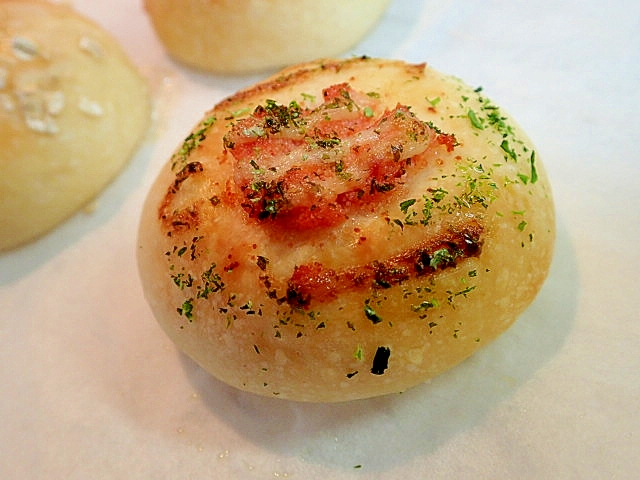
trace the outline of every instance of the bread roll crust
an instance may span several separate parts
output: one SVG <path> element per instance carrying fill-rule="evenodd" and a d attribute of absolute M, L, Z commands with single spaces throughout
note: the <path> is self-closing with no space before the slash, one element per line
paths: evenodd
<path fill-rule="evenodd" d="M 229 74 L 239 74 L 273 69 L 321 57 L 338 55 L 355 45 L 378 21 L 389 4 L 389 0 L 301 0 L 294 1 L 268 0 L 184 0 L 145 0 L 145 6 L 158 36 L 172 57 L 185 64 L 206 71 Z"/>
<path fill-rule="evenodd" d="M 38 0 L 10 0 L 0 2 L 0 222 L 0 250 L 11 248 L 36 238 L 54 227 L 92 200 L 114 177 L 131 157 L 147 130 L 150 120 L 150 102 L 146 84 L 116 41 L 99 26 L 81 16 L 69 7 Z"/>
<path fill-rule="evenodd" d="M 329 402 L 350 400 L 403 391 L 456 365 L 509 327 L 537 294 L 547 274 L 552 255 L 555 233 L 553 201 L 547 176 L 531 142 L 513 120 L 480 91 L 428 67 L 395 61 L 362 58 L 343 61 L 325 60 L 292 67 L 219 103 L 209 111 L 176 151 L 154 185 L 145 204 L 139 232 L 139 267 L 145 294 L 160 325 L 185 353 L 223 382 L 254 393 L 302 401 Z M 288 147 L 299 135 L 305 142 Z M 309 163 L 314 168 L 300 176 Z"/>

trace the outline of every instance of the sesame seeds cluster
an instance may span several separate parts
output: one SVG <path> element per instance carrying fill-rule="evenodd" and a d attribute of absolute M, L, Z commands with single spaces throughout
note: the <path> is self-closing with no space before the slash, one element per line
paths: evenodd
<path fill-rule="evenodd" d="M 99 102 L 86 96 L 81 96 L 73 105 L 69 105 L 62 86 L 66 80 L 52 69 L 52 56 L 48 49 L 27 35 L 17 34 L 11 37 L 0 29 L 0 109 L 6 114 L 11 114 L 20 118 L 28 129 L 38 133 L 55 135 L 60 131 L 58 119 L 66 108 L 76 108 L 88 117 L 100 117 L 104 115 L 104 108 Z M 89 36 L 81 36 L 76 47 L 94 61 L 99 62 L 104 60 L 105 50 L 99 41 Z"/>

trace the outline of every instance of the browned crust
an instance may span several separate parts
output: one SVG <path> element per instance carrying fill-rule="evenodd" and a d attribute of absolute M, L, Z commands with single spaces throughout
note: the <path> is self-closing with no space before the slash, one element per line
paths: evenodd
<path fill-rule="evenodd" d="M 459 262 L 466 258 L 479 256 L 482 248 L 483 227 L 476 220 L 469 220 L 463 224 L 452 227 L 448 230 L 424 240 L 418 244 L 391 257 L 339 270 L 334 270 L 316 262 L 296 267 L 288 283 L 286 300 L 291 306 L 299 308 L 308 308 L 312 301 L 321 302 L 333 300 L 341 293 L 357 290 L 372 289 L 387 289 L 411 279 L 435 274 L 440 270 L 456 267 Z"/>
<path fill-rule="evenodd" d="M 204 167 L 200 162 L 191 162 L 176 174 L 174 181 L 169 187 L 162 201 L 158 210 L 158 216 L 169 236 L 174 232 L 178 232 L 185 231 L 190 229 L 199 222 L 197 209 L 194 205 L 192 208 L 178 212 L 170 212 L 170 207 L 175 197 L 179 191 L 183 183 L 192 176 L 202 174 Z"/>
<path fill-rule="evenodd" d="M 215 110 L 226 110 L 228 107 L 245 102 L 251 99 L 263 97 L 265 94 L 277 92 L 290 86 L 307 80 L 319 71 L 331 70 L 337 73 L 347 68 L 359 65 L 363 62 L 376 62 L 381 69 L 392 65 L 400 67 L 410 76 L 415 77 L 423 76 L 426 65 L 426 63 L 413 64 L 406 64 L 402 62 L 388 62 L 382 63 L 365 56 L 354 58 L 340 61 L 338 60 L 320 60 L 316 62 L 302 65 L 283 70 L 279 75 L 240 91 L 222 101 L 216 106 Z"/>

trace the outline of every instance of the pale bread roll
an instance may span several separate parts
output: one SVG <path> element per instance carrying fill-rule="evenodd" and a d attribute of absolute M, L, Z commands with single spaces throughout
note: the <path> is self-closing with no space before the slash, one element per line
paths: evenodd
<path fill-rule="evenodd" d="M 311 402 L 336 402 L 403 391 L 458 364 L 509 327 L 536 296 L 549 270 L 555 238 L 554 208 L 549 182 L 534 146 L 516 123 L 481 91 L 423 65 L 365 58 L 342 61 L 321 61 L 292 67 L 217 104 L 198 124 L 162 170 L 145 203 L 139 234 L 139 267 L 145 294 L 160 325 L 182 350 L 219 379 L 238 388 L 262 395 Z"/>
<path fill-rule="evenodd" d="M 240 74 L 266 70 L 323 57 L 338 55 L 356 44 L 378 21 L 391 0 L 242 0 L 145 0 L 145 6 L 157 34 L 171 56 L 185 64 L 205 71 L 228 74 Z"/>
<path fill-rule="evenodd" d="M 84 18 L 68 7 L 37 0 L 10 0 L 0 2 L 0 250 L 11 248 L 33 239 L 53 228 L 89 202 L 110 182 L 134 153 L 150 123 L 150 101 L 146 84 L 116 41 L 99 26 Z"/>

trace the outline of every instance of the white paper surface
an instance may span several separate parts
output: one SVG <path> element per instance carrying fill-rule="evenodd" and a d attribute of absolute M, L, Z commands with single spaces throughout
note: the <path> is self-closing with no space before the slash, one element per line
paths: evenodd
<path fill-rule="evenodd" d="M 166 159 L 208 108 L 232 92 L 263 77 L 221 77 L 194 73 L 172 62 L 164 53 L 138 0 L 75 0 L 76 7 L 112 32 L 153 85 L 158 119 L 150 139 L 115 182 L 99 197 L 94 213 L 78 215 L 47 236 L 23 248 L 0 255 L 0 479 L 166 478 L 171 479 L 394 479 L 483 478 L 500 479 L 637 478 L 640 467 L 640 253 L 640 157 L 637 139 L 640 128 L 640 3 L 633 1 L 565 1 L 395 0 L 380 25 L 349 54 L 389 57 L 427 63 L 477 86 L 516 118 L 534 141 L 553 183 L 558 215 L 557 249 L 550 277 L 533 305 L 506 334 L 451 372 L 404 394 L 338 405 L 300 404 L 241 393 L 211 378 L 175 349 L 156 323 L 143 298 L 135 264 L 135 238 L 141 206 L 148 189 Z"/>

